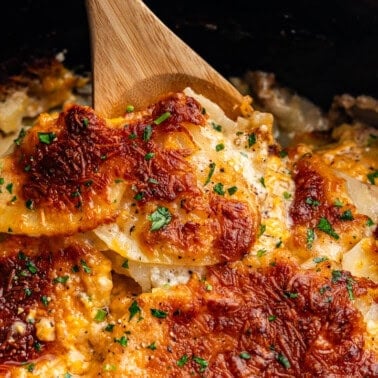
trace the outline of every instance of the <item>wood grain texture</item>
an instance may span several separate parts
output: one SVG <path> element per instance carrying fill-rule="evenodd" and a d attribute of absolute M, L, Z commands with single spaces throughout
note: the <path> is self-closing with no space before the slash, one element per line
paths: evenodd
<path fill-rule="evenodd" d="M 94 81 L 94 108 L 101 114 L 108 117 L 112 117 L 123 113 L 127 104 L 132 104 L 137 108 L 143 107 L 154 101 L 160 96 L 171 91 L 180 91 L 188 86 L 192 87 L 195 91 L 204 95 L 220 105 L 230 117 L 235 118 L 239 113 L 238 107 L 242 98 L 241 94 L 225 79 L 163 24 L 140 0 L 87 0 L 87 9 L 91 31 L 92 47 L 92 58 Z"/>

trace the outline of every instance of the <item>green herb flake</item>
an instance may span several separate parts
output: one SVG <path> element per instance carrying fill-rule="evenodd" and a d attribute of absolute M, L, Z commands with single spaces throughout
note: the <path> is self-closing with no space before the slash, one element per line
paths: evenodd
<path fill-rule="evenodd" d="M 375 185 L 375 179 L 378 178 L 378 170 L 375 171 L 369 174 L 367 174 L 367 177 L 369 181 L 372 185 Z"/>
<path fill-rule="evenodd" d="M 93 182 L 93 180 L 89 179 L 91 180 L 88 180 L 84 182 L 84 186 L 88 187 L 92 186 Z"/>
<path fill-rule="evenodd" d="M 225 194 L 224 185 L 222 183 L 218 183 L 214 185 L 213 190 L 213 191 L 219 195 L 223 195 L 222 196 Z"/>
<path fill-rule="evenodd" d="M 87 265 L 86 261 L 82 260 L 80 262 L 83 269 L 85 273 L 90 274 L 92 272 L 91 268 Z"/>
<path fill-rule="evenodd" d="M 116 178 L 114 181 L 116 184 L 121 183 L 124 181 L 124 180 L 120 178 Z"/>
<path fill-rule="evenodd" d="M 167 111 L 167 112 L 164 113 L 159 116 L 158 118 L 154 120 L 154 124 L 159 125 L 169 118 L 171 115 L 171 113 Z"/>
<path fill-rule="evenodd" d="M 88 127 L 89 123 L 89 119 L 87 118 L 83 118 L 82 123 L 85 128 Z"/>
<path fill-rule="evenodd" d="M 20 146 L 23 141 L 24 137 L 26 136 L 26 132 L 24 128 L 22 128 L 19 133 L 18 137 L 14 140 L 14 143 L 18 146 Z"/>
<path fill-rule="evenodd" d="M 283 193 L 283 197 L 286 199 L 290 199 L 292 197 L 291 193 L 290 193 L 286 191 Z"/>
<path fill-rule="evenodd" d="M 151 315 L 157 318 L 161 319 L 165 319 L 167 317 L 168 313 L 162 310 L 156 309 L 152 309 L 154 308 L 150 309 Z"/>
<path fill-rule="evenodd" d="M 66 372 L 63 377 L 64 378 L 72 378 L 72 374 L 71 374 L 68 372 Z"/>
<path fill-rule="evenodd" d="M 158 206 L 156 210 L 148 216 L 148 219 L 151 223 L 150 231 L 155 231 L 159 230 L 170 223 L 172 218 L 171 213 L 170 213 L 168 208 Z"/>
<path fill-rule="evenodd" d="M 48 145 L 52 143 L 56 138 L 56 134 L 52 132 L 42 133 L 44 132 L 38 132 L 38 138 L 41 143 L 48 144 Z"/>
<path fill-rule="evenodd" d="M 69 279 L 69 276 L 67 275 L 63 275 L 65 276 L 59 276 L 53 279 L 53 283 L 56 284 L 66 284 Z"/>
<path fill-rule="evenodd" d="M 41 298 L 41 302 L 46 306 L 48 306 L 48 305 L 50 301 L 50 299 L 45 295 L 44 294 Z"/>
<path fill-rule="evenodd" d="M 271 315 L 268 317 L 268 321 L 271 322 L 275 321 L 277 317 L 276 315 Z"/>
<path fill-rule="evenodd" d="M 212 162 L 212 163 L 209 164 L 209 166 L 210 170 L 206 180 L 204 184 L 205 187 L 209 182 L 210 182 L 211 178 L 213 175 L 215 170 L 216 164 Z"/>
<path fill-rule="evenodd" d="M 146 125 L 146 126 L 143 131 L 143 135 L 142 137 L 143 141 L 149 141 L 152 135 L 152 126 L 150 125 Z"/>
<path fill-rule="evenodd" d="M 0 185 L 3 185 L 5 181 L 6 180 L 2 177 L 0 177 Z"/>
<path fill-rule="evenodd" d="M 317 227 L 319 230 L 329 235 L 335 239 L 338 240 L 339 238 L 339 236 L 335 231 L 330 223 L 327 218 L 323 217 L 319 220 Z"/>
<path fill-rule="evenodd" d="M 29 372 L 33 372 L 35 368 L 36 364 L 35 366 L 35 363 L 28 363 L 25 365 L 25 369 Z"/>
<path fill-rule="evenodd" d="M 151 350 L 156 350 L 157 348 L 155 340 L 154 342 L 153 342 L 149 345 L 146 347 Z"/>
<path fill-rule="evenodd" d="M 160 183 L 155 179 L 153 178 L 148 178 L 147 182 L 149 183 L 156 184 L 156 185 Z"/>
<path fill-rule="evenodd" d="M 130 140 L 133 140 L 137 138 L 137 134 L 135 133 L 130 133 L 128 137 Z"/>
<path fill-rule="evenodd" d="M 332 282 L 335 283 L 339 282 L 342 278 L 342 272 L 339 270 L 332 270 Z"/>
<path fill-rule="evenodd" d="M 217 152 L 222 151 L 220 150 L 224 150 L 225 147 L 223 143 L 219 143 L 221 144 L 217 144 L 215 148 Z"/>
<path fill-rule="evenodd" d="M 106 332 L 112 332 L 115 326 L 115 324 L 109 323 L 109 325 L 108 323 L 104 329 Z"/>
<path fill-rule="evenodd" d="M 32 210 L 33 210 L 35 209 L 34 205 L 34 201 L 31 199 L 29 199 L 25 201 L 25 205 L 27 209 Z"/>
<path fill-rule="evenodd" d="M 291 365 L 287 357 L 281 353 L 279 353 L 276 358 L 277 360 L 284 368 L 288 369 L 292 366 Z"/>
<path fill-rule="evenodd" d="M 305 201 L 307 205 L 308 204 L 312 206 L 315 207 L 316 207 L 320 205 L 320 202 L 316 200 L 311 197 L 307 197 Z"/>
<path fill-rule="evenodd" d="M 146 154 L 145 154 L 144 158 L 146 159 L 144 160 L 148 160 L 147 161 L 152 159 L 153 157 L 154 159 L 155 153 L 151 152 L 150 152 Z"/>
<path fill-rule="evenodd" d="M 350 221 L 354 220 L 353 214 L 352 214 L 351 210 L 347 210 L 345 211 L 341 214 L 339 218 L 340 218 L 340 220 L 346 221 Z"/>
<path fill-rule="evenodd" d="M 95 321 L 98 322 L 103 322 L 106 318 L 108 314 L 108 312 L 106 310 L 102 309 L 98 309 L 96 314 L 94 318 Z"/>
<path fill-rule="evenodd" d="M 277 248 L 281 247 L 282 243 L 283 243 L 281 239 L 275 244 L 276 249 Z"/>
<path fill-rule="evenodd" d="M 231 196 L 237 192 L 238 188 L 235 186 L 233 186 L 229 188 L 228 187 L 227 191 L 230 196 Z"/>
<path fill-rule="evenodd" d="M 330 291 L 332 289 L 327 285 L 322 286 L 319 290 L 319 292 L 322 296 L 326 291 Z"/>
<path fill-rule="evenodd" d="M 202 372 L 204 372 L 208 366 L 209 363 L 204 359 L 200 357 L 195 356 L 192 358 L 194 362 L 198 364 L 200 367 L 199 371 Z"/>
<path fill-rule="evenodd" d="M 134 111 L 134 109 L 135 109 L 133 105 L 130 104 L 126 106 L 126 113 L 130 113 Z"/>
<path fill-rule="evenodd" d="M 259 181 L 264 188 L 266 188 L 265 182 L 265 178 L 263 177 L 262 176 L 259 180 Z"/>
<path fill-rule="evenodd" d="M 322 257 L 315 257 L 313 260 L 316 264 L 321 263 L 328 260 L 328 257 L 324 256 L 320 256 Z"/>
<path fill-rule="evenodd" d="M 267 252 L 267 250 L 265 249 L 259 249 L 257 252 L 257 257 L 261 257 L 265 255 Z"/>
<path fill-rule="evenodd" d="M 10 201 L 12 203 L 14 203 L 17 199 L 17 197 L 15 196 L 13 196 Z"/>
<path fill-rule="evenodd" d="M 218 124 L 214 123 L 216 122 L 211 122 L 211 124 L 214 130 L 215 130 L 219 132 L 223 131 L 222 130 L 222 126 Z"/>
<path fill-rule="evenodd" d="M 251 133 L 253 134 L 249 134 L 248 137 L 248 148 L 252 147 L 256 142 L 256 137 L 255 133 Z"/>
<path fill-rule="evenodd" d="M 279 152 L 279 156 L 282 158 L 284 158 L 288 156 L 288 152 L 284 150 L 282 150 Z"/>
<path fill-rule="evenodd" d="M 118 338 L 114 338 L 114 341 L 118 343 L 123 347 L 126 347 L 128 343 L 128 339 L 124 334 L 122 337 Z"/>
<path fill-rule="evenodd" d="M 182 367 L 188 362 L 189 358 L 185 353 L 180 359 L 176 361 L 176 363 L 178 367 Z"/>
<path fill-rule="evenodd" d="M 121 267 L 127 269 L 129 269 L 129 262 L 127 258 L 122 264 Z"/>
<path fill-rule="evenodd" d="M 138 192 L 138 194 L 137 192 L 133 198 L 137 201 L 141 201 L 143 199 L 144 195 L 144 193 L 142 192 Z"/>
<path fill-rule="evenodd" d="M 342 201 L 341 200 L 337 198 L 334 202 L 334 206 L 337 207 L 342 207 L 344 206 Z"/>
<path fill-rule="evenodd" d="M 78 265 L 74 265 L 72 268 L 72 272 L 77 273 L 78 273 L 80 269 Z"/>
<path fill-rule="evenodd" d="M 29 172 L 31 169 L 31 165 L 29 165 L 31 164 L 27 165 L 24 167 L 24 171 L 27 172 Z"/>
<path fill-rule="evenodd" d="M 29 288 L 25 288 L 24 291 L 26 296 L 29 297 L 32 295 L 32 290 Z"/>
<path fill-rule="evenodd" d="M 307 236 L 306 242 L 307 240 L 307 248 L 310 249 L 312 248 L 313 243 L 315 239 L 315 233 L 313 229 L 307 229 L 306 238 Z"/>
<path fill-rule="evenodd" d="M 11 195 L 13 191 L 13 183 L 10 183 L 6 185 L 6 189 Z"/>
<path fill-rule="evenodd" d="M 290 292 L 284 292 L 284 294 L 287 298 L 291 299 L 295 299 L 298 298 L 299 294 L 298 293 Z"/>
<path fill-rule="evenodd" d="M 353 284 L 354 282 L 352 278 L 348 277 L 346 281 L 346 286 L 349 298 L 351 301 L 355 299 L 354 297 L 353 288 Z"/>
<path fill-rule="evenodd" d="M 103 367 L 103 371 L 109 372 L 114 371 L 116 371 L 117 367 L 116 369 L 116 365 L 112 364 L 105 364 Z"/>
<path fill-rule="evenodd" d="M 38 272 L 38 269 L 32 261 L 27 261 L 26 264 L 26 266 L 30 273 L 34 274 Z"/>
<path fill-rule="evenodd" d="M 259 228 L 259 232 L 258 236 L 260 237 L 261 236 L 265 233 L 266 229 L 266 225 L 264 224 L 260 224 Z"/>
<path fill-rule="evenodd" d="M 42 346 L 38 341 L 34 343 L 34 349 L 39 352 L 42 350 Z"/>
<path fill-rule="evenodd" d="M 249 360 L 251 357 L 251 356 L 248 352 L 244 351 L 240 353 L 239 356 L 241 358 L 245 360 Z"/>
<path fill-rule="evenodd" d="M 135 299 L 130 306 L 128 310 L 129 310 L 130 315 L 129 318 L 129 322 L 137 313 L 141 314 L 141 310 L 139 306 L 138 307 L 138 303 Z"/>
<path fill-rule="evenodd" d="M 374 225 L 374 223 L 372 219 L 371 218 L 368 218 L 367 222 L 366 220 L 366 226 L 370 227 Z"/>

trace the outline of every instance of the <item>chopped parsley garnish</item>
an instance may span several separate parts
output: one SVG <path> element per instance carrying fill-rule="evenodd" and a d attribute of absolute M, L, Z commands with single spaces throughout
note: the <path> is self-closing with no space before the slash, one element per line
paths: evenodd
<path fill-rule="evenodd" d="M 337 198 L 334 202 L 334 206 L 336 207 L 340 207 L 344 206 L 341 200 Z"/>
<path fill-rule="evenodd" d="M 233 186 L 229 188 L 228 187 L 227 191 L 230 196 L 236 193 L 238 189 L 236 186 Z"/>
<path fill-rule="evenodd" d="M 123 182 L 124 180 L 120 178 L 117 178 L 113 181 L 117 184 Z"/>
<path fill-rule="evenodd" d="M 14 143 L 18 146 L 20 146 L 23 140 L 26 135 L 26 132 L 24 128 L 22 128 L 19 133 L 18 137 L 14 140 Z"/>
<path fill-rule="evenodd" d="M 158 206 L 156 210 L 148 216 L 148 219 L 151 223 L 150 231 L 155 231 L 159 230 L 170 223 L 172 218 L 171 213 L 170 213 L 168 208 Z"/>
<path fill-rule="evenodd" d="M 91 272 L 91 268 L 87 265 L 86 261 L 82 260 L 80 262 L 83 269 L 85 273 L 90 274 Z"/>
<path fill-rule="evenodd" d="M 259 228 L 259 232 L 258 236 L 259 236 L 263 235 L 266 230 L 266 225 L 264 224 L 260 224 Z"/>
<path fill-rule="evenodd" d="M 106 160 L 107 158 L 107 154 L 104 154 L 100 156 L 101 161 L 102 160 Z"/>
<path fill-rule="evenodd" d="M 210 170 L 207 178 L 204 184 L 205 186 L 210 182 L 211 178 L 213 175 L 215 170 L 216 164 L 212 162 L 212 163 L 209 164 L 209 166 Z"/>
<path fill-rule="evenodd" d="M 239 356 L 239 357 L 243 359 L 248 360 L 252 357 L 251 356 L 248 352 L 244 351 L 240 353 Z"/>
<path fill-rule="evenodd" d="M 103 366 L 103 370 L 107 372 L 114 371 L 116 371 L 117 367 L 116 369 L 116 365 L 112 364 L 106 364 Z"/>
<path fill-rule="evenodd" d="M 24 168 L 24 170 L 25 172 L 29 172 L 31 169 L 31 165 L 26 165 Z"/>
<path fill-rule="evenodd" d="M 374 225 L 374 223 L 372 219 L 370 218 L 369 217 L 366 223 L 367 226 L 370 227 Z"/>
<path fill-rule="evenodd" d="M 80 269 L 78 265 L 74 265 L 72 268 L 72 272 L 76 273 L 79 272 Z"/>
<path fill-rule="evenodd" d="M 312 245 L 315 239 L 315 233 L 313 229 L 307 229 L 307 236 L 306 234 L 307 238 L 307 248 L 310 249 L 312 248 Z"/>
<path fill-rule="evenodd" d="M 89 123 L 89 119 L 87 118 L 83 118 L 82 122 L 84 127 L 88 127 Z"/>
<path fill-rule="evenodd" d="M 348 293 L 349 298 L 350 300 L 354 300 L 353 285 L 354 282 L 352 278 L 348 277 L 346 281 L 346 286 Z"/>
<path fill-rule="evenodd" d="M 286 199 L 290 199 L 292 196 L 289 192 L 285 191 L 283 194 L 283 197 Z"/>
<path fill-rule="evenodd" d="M 42 133 L 44 132 L 38 132 L 38 137 L 40 142 L 46 144 L 51 144 L 56 138 L 56 134 L 52 132 Z"/>
<path fill-rule="evenodd" d="M 287 369 L 288 369 L 292 366 L 291 365 L 287 357 L 281 353 L 279 353 L 276 358 L 279 363 L 284 367 Z"/>
<path fill-rule="evenodd" d="M 165 319 L 167 317 L 168 313 L 162 310 L 156 309 L 152 309 L 154 308 L 150 309 L 151 315 L 157 318 L 161 319 Z"/>
<path fill-rule="evenodd" d="M 221 144 L 217 144 L 215 148 L 217 152 L 218 152 L 224 149 L 225 147 L 223 143 L 219 143 Z"/>
<path fill-rule="evenodd" d="M 115 324 L 110 323 L 103 329 L 108 332 L 112 332 L 115 326 Z"/>
<path fill-rule="evenodd" d="M 150 140 L 150 139 L 152 135 L 152 126 L 150 125 L 146 125 L 146 126 L 143 131 L 143 135 L 142 137 L 143 141 L 147 141 Z"/>
<path fill-rule="evenodd" d="M 215 130 L 219 132 L 223 131 L 222 130 L 222 126 L 218 124 L 214 123 L 216 122 L 211 122 L 211 124 L 214 130 Z"/>
<path fill-rule="evenodd" d="M 11 195 L 13 191 L 13 183 L 10 183 L 6 185 L 6 189 Z"/>
<path fill-rule="evenodd" d="M 135 108 L 134 107 L 134 106 L 130 104 L 126 106 L 126 112 L 129 113 L 133 112 Z"/>
<path fill-rule="evenodd" d="M 367 174 L 367 177 L 369 181 L 372 185 L 375 185 L 375 179 L 378 178 L 378 170 L 375 171 L 369 174 Z"/>
<path fill-rule="evenodd" d="M 282 150 L 279 152 L 279 156 L 282 158 L 287 157 L 288 156 L 288 152 L 284 150 Z"/>
<path fill-rule="evenodd" d="M 155 153 L 151 152 L 148 153 L 144 155 L 146 156 L 144 156 L 145 160 L 147 160 L 147 161 L 152 159 L 155 155 Z"/>
<path fill-rule="evenodd" d="M 84 186 L 89 187 L 93 184 L 93 180 L 89 179 L 91 180 L 88 180 L 84 182 Z"/>
<path fill-rule="evenodd" d="M 25 365 L 25 369 L 29 372 L 33 372 L 35 368 L 35 363 L 29 363 Z"/>
<path fill-rule="evenodd" d="M 312 206 L 316 207 L 320 205 L 320 202 L 316 200 L 311 197 L 307 197 L 305 201 L 307 205 L 308 204 Z"/>
<path fill-rule="evenodd" d="M 259 249 L 257 252 L 257 257 L 261 257 L 265 255 L 267 253 L 266 249 Z"/>
<path fill-rule="evenodd" d="M 159 117 L 153 121 L 156 125 L 159 125 L 166 120 L 171 116 L 171 113 L 170 112 L 166 112 L 162 114 Z"/>
<path fill-rule="evenodd" d="M 122 266 L 121 264 L 122 268 L 129 269 L 129 262 L 127 258 L 122 264 Z"/>
<path fill-rule="evenodd" d="M 259 180 L 259 181 L 264 188 L 266 188 L 265 182 L 265 178 L 263 177 L 262 176 Z"/>
<path fill-rule="evenodd" d="M 335 283 L 340 281 L 342 277 L 342 272 L 339 270 L 332 270 L 332 282 Z"/>
<path fill-rule="evenodd" d="M 299 293 L 298 295 L 298 293 L 290 292 L 284 292 L 284 293 L 287 298 L 294 299 L 298 298 Z"/>
<path fill-rule="evenodd" d="M 248 137 L 248 147 L 249 147 L 253 146 L 256 142 L 256 137 L 255 133 L 251 133 L 253 134 L 249 134 Z"/>
<path fill-rule="evenodd" d="M 98 309 L 96 314 L 94 318 L 95 321 L 98 322 L 102 322 L 107 318 L 105 317 L 109 314 L 108 313 L 106 310 L 102 309 Z"/>
<path fill-rule="evenodd" d="M 128 309 L 130 314 L 129 318 L 129 322 L 137 313 L 141 314 L 141 310 L 136 300 L 134 300 Z"/>
<path fill-rule="evenodd" d="M 26 208 L 30 210 L 34 210 L 34 201 L 31 199 L 27 199 L 29 200 L 26 200 L 25 204 Z"/>
<path fill-rule="evenodd" d="M 45 295 L 44 294 L 41 298 L 41 302 L 46 306 L 48 306 L 48 305 L 50 301 L 50 299 Z"/>
<path fill-rule="evenodd" d="M 139 201 L 143 199 L 144 195 L 144 194 L 143 192 L 139 192 L 135 194 L 134 199 L 137 201 Z"/>
<path fill-rule="evenodd" d="M 32 261 L 27 261 L 26 264 L 26 266 L 30 273 L 34 274 L 38 272 L 38 269 Z"/>
<path fill-rule="evenodd" d="M 271 322 L 276 320 L 277 316 L 275 315 L 271 315 L 268 317 L 268 321 Z"/>
<path fill-rule="evenodd" d="M 25 288 L 24 291 L 26 296 L 28 297 L 32 295 L 32 290 L 29 288 Z"/>
<path fill-rule="evenodd" d="M 155 340 L 154 342 L 153 342 L 149 345 L 146 347 L 151 350 L 156 350 L 157 348 Z"/>
<path fill-rule="evenodd" d="M 277 248 L 281 247 L 282 243 L 283 243 L 281 239 L 275 244 L 276 249 Z"/>
<path fill-rule="evenodd" d="M 17 199 L 16 195 L 15 197 L 14 195 L 10 201 L 12 203 L 16 201 Z"/>
<path fill-rule="evenodd" d="M 137 134 L 135 133 L 130 133 L 128 137 L 130 140 L 133 140 L 137 138 Z"/>
<path fill-rule="evenodd" d="M 352 214 L 351 210 L 347 210 L 345 211 L 341 214 L 339 218 L 344 221 L 350 221 L 354 220 L 353 214 Z"/>
<path fill-rule="evenodd" d="M 6 180 L 2 177 L 0 177 L 0 185 L 3 185 L 5 181 Z"/>
<path fill-rule="evenodd" d="M 195 356 L 191 359 L 193 359 L 193 361 L 197 363 L 200 367 L 199 371 L 202 372 L 204 372 L 208 366 L 208 362 L 204 359 L 200 357 Z"/>
<path fill-rule="evenodd" d="M 114 341 L 118 343 L 123 347 L 126 347 L 128 343 L 128 339 L 124 334 L 122 337 L 118 338 L 114 338 Z"/>
<path fill-rule="evenodd" d="M 317 227 L 319 230 L 329 235 L 335 239 L 338 240 L 339 238 L 339 236 L 335 231 L 330 223 L 327 218 L 323 217 L 319 220 Z"/>
<path fill-rule="evenodd" d="M 188 362 L 189 358 L 185 353 L 180 359 L 176 361 L 177 366 L 182 367 Z"/>
<path fill-rule="evenodd" d="M 327 290 L 330 291 L 331 289 L 328 285 L 324 285 L 326 286 L 322 286 L 319 290 L 319 292 L 322 296 Z"/>
<path fill-rule="evenodd" d="M 320 256 L 322 257 L 316 257 L 312 260 L 317 264 L 328 260 L 328 257 L 324 256 Z"/>
<path fill-rule="evenodd" d="M 72 375 L 68 372 L 66 372 L 63 377 L 64 378 L 72 378 Z"/>
<path fill-rule="evenodd" d="M 155 179 L 153 178 L 148 178 L 147 182 L 149 183 L 156 184 L 156 185 L 160 183 Z"/>
<path fill-rule="evenodd" d="M 219 195 L 223 195 L 222 196 L 225 194 L 224 185 L 222 183 L 218 183 L 214 185 L 213 190 L 213 191 Z"/>
<path fill-rule="evenodd" d="M 42 350 L 42 346 L 38 341 L 34 343 L 34 349 L 39 352 Z"/>
<path fill-rule="evenodd" d="M 53 279 L 53 283 L 56 284 L 60 283 L 63 284 L 67 283 L 67 282 L 69 278 L 68 274 L 63 276 L 59 276 Z"/>

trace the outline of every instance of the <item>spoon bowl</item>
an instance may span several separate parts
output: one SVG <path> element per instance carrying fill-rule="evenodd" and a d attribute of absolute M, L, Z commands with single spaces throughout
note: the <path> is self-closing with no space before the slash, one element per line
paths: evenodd
<path fill-rule="evenodd" d="M 94 109 L 107 118 L 123 114 L 127 104 L 132 104 L 138 109 L 146 106 L 168 92 L 182 91 L 185 87 L 190 87 L 196 92 L 209 98 L 220 106 L 230 118 L 236 118 L 240 111 L 239 106 L 242 100 L 242 96 L 231 83 L 224 78 L 213 68 L 163 24 L 140 0 L 87 0 L 87 9 L 91 32 L 94 93 Z"/>

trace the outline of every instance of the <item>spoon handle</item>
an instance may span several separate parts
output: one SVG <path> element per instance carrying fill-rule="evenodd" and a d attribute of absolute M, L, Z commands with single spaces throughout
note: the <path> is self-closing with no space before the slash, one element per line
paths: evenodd
<path fill-rule="evenodd" d="M 104 116 L 111 117 L 122 114 L 127 104 L 132 104 L 137 107 L 143 107 L 156 100 L 159 96 L 172 91 L 180 91 L 188 86 L 216 102 L 231 116 L 238 114 L 237 105 L 241 103 L 242 96 L 234 87 L 162 23 L 148 8 L 141 0 L 87 0 L 86 3 L 91 33 L 94 88 L 94 108 Z"/>

